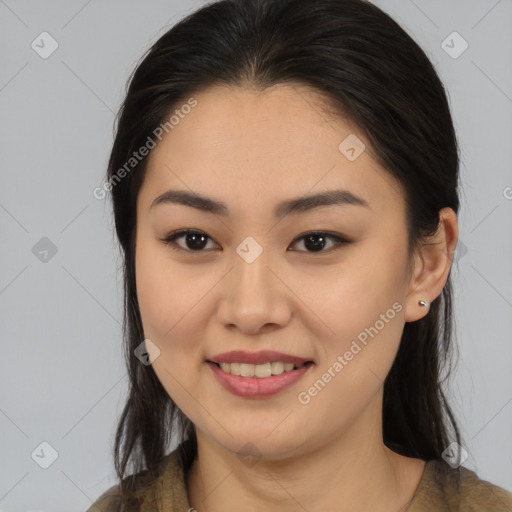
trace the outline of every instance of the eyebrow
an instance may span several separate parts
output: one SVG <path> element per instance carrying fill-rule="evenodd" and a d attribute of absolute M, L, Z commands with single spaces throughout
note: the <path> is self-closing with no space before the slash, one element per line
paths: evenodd
<path fill-rule="evenodd" d="M 287 215 L 303 213 L 320 207 L 336 205 L 341 206 L 352 205 L 370 208 L 367 201 L 347 190 L 331 190 L 312 195 L 289 199 L 277 204 L 273 211 L 276 218 L 281 218 Z M 191 207 L 207 213 L 225 216 L 229 216 L 229 209 L 225 203 L 194 193 L 182 190 L 169 190 L 155 198 L 150 207 L 150 210 L 159 205 L 168 204 L 179 204 Z"/>

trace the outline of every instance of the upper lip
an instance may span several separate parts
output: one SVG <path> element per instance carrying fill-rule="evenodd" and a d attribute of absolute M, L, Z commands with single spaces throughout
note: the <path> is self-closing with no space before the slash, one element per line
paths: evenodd
<path fill-rule="evenodd" d="M 296 356 L 274 351 L 264 350 L 266 351 L 254 352 L 254 353 L 243 351 L 232 351 L 219 354 L 207 360 L 217 363 L 228 363 L 263 364 L 269 362 L 275 362 L 292 363 L 296 365 L 312 361 L 311 359 Z"/>

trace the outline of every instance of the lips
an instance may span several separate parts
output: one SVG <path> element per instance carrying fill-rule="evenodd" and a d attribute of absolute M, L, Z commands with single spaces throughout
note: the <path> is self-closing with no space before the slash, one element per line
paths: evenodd
<path fill-rule="evenodd" d="M 226 372 L 216 363 L 209 361 L 205 364 L 207 364 L 217 381 L 230 393 L 237 396 L 250 399 L 261 399 L 270 397 L 278 394 L 294 385 L 314 366 L 313 362 L 303 364 L 299 369 L 295 369 L 276 375 L 255 377 L 236 375 Z M 258 365 L 253 365 L 247 362 L 247 366 L 258 367 Z M 222 363 L 223 365 L 228 364 L 232 365 L 236 363 Z M 243 362 L 239 366 L 246 366 Z"/>
<path fill-rule="evenodd" d="M 254 353 L 243 351 L 232 351 L 219 354 L 207 359 L 207 361 L 219 364 L 222 363 L 240 363 L 257 365 L 267 363 L 278 362 L 287 363 L 291 363 L 297 366 L 309 362 L 314 362 L 312 359 L 304 358 L 292 355 L 274 351 L 262 351 Z"/>

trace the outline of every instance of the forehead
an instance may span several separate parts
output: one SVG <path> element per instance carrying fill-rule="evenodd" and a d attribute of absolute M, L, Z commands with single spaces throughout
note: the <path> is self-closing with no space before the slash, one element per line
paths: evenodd
<path fill-rule="evenodd" d="M 149 160 L 143 187 L 139 196 L 146 203 L 169 188 L 178 188 L 203 195 L 220 197 L 228 203 L 231 197 L 244 204 L 267 200 L 272 204 L 279 200 L 326 189 L 343 188 L 363 197 L 378 211 L 392 204 L 396 207 L 402 203 L 401 190 L 391 175 L 370 156 L 371 150 L 366 140 L 351 122 L 329 112 L 324 98 L 314 90 L 300 85 L 279 84 L 263 91 L 252 89 L 216 86 L 193 95 L 198 105 L 181 116 L 179 121 L 152 151 Z M 343 151 L 348 143 L 358 139 L 367 146 L 356 159 L 349 159 Z"/>

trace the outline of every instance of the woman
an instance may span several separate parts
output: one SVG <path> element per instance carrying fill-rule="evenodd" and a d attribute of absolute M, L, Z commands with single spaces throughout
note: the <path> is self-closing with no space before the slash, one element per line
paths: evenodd
<path fill-rule="evenodd" d="M 308 511 L 512 510 L 512 493 L 482 480 L 462 465 L 464 453 L 457 425 L 441 388 L 441 372 L 450 354 L 452 335 L 452 294 L 450 272 L 458 237 L 458 147 L 445 91 L 430 61 L 416 43 L 385 12 L 362 0 L 222 0 L 201 8 L 168 31 L 153 45 L 133 74 L 118 121 L 105 189 L 112 192 L 116 231 L 123 251 L 125 278 L 125 344 L 131 389 L 116 434 L 115 461 L 120 484 L 103 494 L 89 510 Z M 180 445 L 167 454 L 171 441 Z"/>

